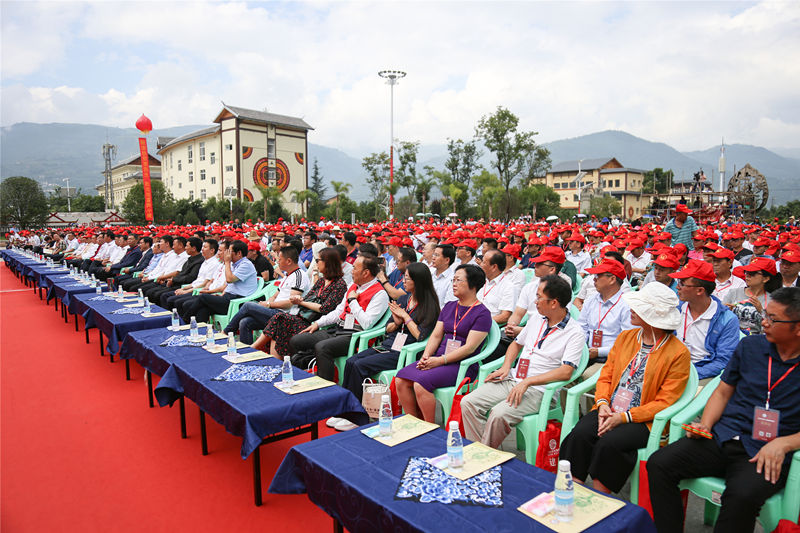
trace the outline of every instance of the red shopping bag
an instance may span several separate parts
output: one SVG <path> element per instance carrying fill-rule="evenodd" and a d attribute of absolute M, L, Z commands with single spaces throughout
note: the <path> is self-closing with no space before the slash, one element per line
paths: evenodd
<path fill-rule="evenodd" d="M 649 479 L 646 466 L 647 461 L 640 461 L 639 466 L 639 484 L 638 505 L 646 510 L 652 518 L 654 518 L 650 496 L 649 487 Z M 681 490 L 681 497 L 684 520 L 685 523 L 685 518 L 688 501 L 688 490 Z"/>
<path fill-rule="evenodd" d="M 450 421 L 454 421 L 458 422 L 460 432 L 463 438 L 465 436 L 464 427 L 462 419 L 461 402 L 464 396 L 469 393 L 469 385 L 467 388 L 467 392 L 461 395 L 460 393 L 463 387 L 470 384 L 470 378 L 466 376 L 458 386 L 455 392 L 451 408 L 450 415 L 445 426 L 449 430 Z"/>
<path fill-rule="evenodd" d="M 539 434 L 539 442 L 537 450 L 535 465 L 540 468 L 557 474 L 558 466 L 558 460 L 560 449 L 560 439 L 562 423 L 556 420 L 549 420 L 545 430 Z"/>
<path fill-rule="evenodd" d="M 402 414 L 402 410 L 400 405 L 399 398 L 396 387 L 395 378 L 393 377 L 391 381 L 389 386 L 391 403 L 393 414 L 396 416 Z"/>

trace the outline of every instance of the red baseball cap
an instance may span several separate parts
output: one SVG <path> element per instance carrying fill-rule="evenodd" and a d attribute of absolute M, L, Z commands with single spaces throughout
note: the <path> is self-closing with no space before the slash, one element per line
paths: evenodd
<path fill-rule="evenodd" d="M 625 267 L 617 261 L 612 259 L 604 259 L 594 267 L 586 269 L 587 272 L 593 274 L 609 273 L 613 274 L 620 279 L 626 279 Z"/>
<path fill-rule="evenodd" d="M 499 250 L 505 254 L 511 255 L 517 259 L 521 258 L 520 257 L 521 247 L 515 244 L 509 244 Z M 563 255 L 563 250 L 562 253 Z"/>
<path fill-rule="evenodd" d="M 771 241 L 768 238 L 761 236 L 753 242 L 753 246 L 770 246 Z"/>
<path fill-rule="evenodd" d="M 695 278 L 706 281 L 713 282 L 716 280 L 716 276 L 711 265 L 704 261 L 694 259 L 690 259 L 684 268 L 677 272 L 669 274 L 670 277 L 677 279 Z"/>
<path fill-rule="evenodd" d="M 256 251 L 260 250 L 260 246 L 258 242 L 256 241 L 249 241 L 247 247 L 249 251 L 252 250 Z"/>
<path fill-rule="evenodd" d="M 676 212 L 679 213 L 685 213 L 689 215 L 693 214 L 692 213 L 692 209 L 691 211 L 685 204 L 678 204 L 676 207 Z"/>
<path fill-rule="evenodd" d="M 670 252 L 661 252 L 653 262 L 655 264 L 665 268 L 678 269 L 680 265 L 677 258 Z"/>
<path fill-rule="evenodd" d="M 548 247 L 545 247 L 540 255 L 531 259 L 531 262 L 535 264 L 548 261 L 558 264 L 562 264 L 566 261 L 565 252 L 559 247 L 552 246 Z"/>
<path fill-rule="evenodd" d="M 785 252 L 781 256 L 781 261 L 785 261 L 789 262 L 796 263 L 800 262 L 800 251 L 794 250 L 790 250 Z"/>
<path fill-rule="evenodd" d="M 574 232 L 565 240 L 570 241 L 575 241 L 580 242 L 584 244 L 586 243 L 586 240 L 584 236 L 577 232 Z"/>
<path fill-rule="evenodd" d="M 457 244 L 457 247 L 466 247 L 475 250 L 477 249 L 477 243 L 475 240 L 471 239 L 467 239 Z"/>
<path fill-rule="evenodd" d="M 752 272 L 765 271 L 773 275 L 777 274 L 777 270 L 775 261 L 771 259 L 763 257 L 756 257 L 747 265 L 742 268 L 746 272 Z"/>
<path fill-rule="evenodd" d="M 720 248 L 709 255 L 716 258 L 733 260 L 736 257 L 732 250 L 726 249 L 728 248 L 718 247 Z"/>

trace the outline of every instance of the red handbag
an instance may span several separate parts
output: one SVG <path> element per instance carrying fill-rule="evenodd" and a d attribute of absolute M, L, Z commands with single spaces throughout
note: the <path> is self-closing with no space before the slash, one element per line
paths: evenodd
<path fill-rule="evenodd" d="M 557 474 L 558 466 L 558 460 L 560 449 L 560 439 L 562 423 L 556 420 L 549 420 L 544 431 L 540 432 L 538 437 L 539 441 L 536 457 L 535 466 Z"/>
<path fill-rule="evenodd" d="M 469 393 L 469 386 L 466 393 L 460 394 L 461 389 L 466 385 L 469 385 L 471 381 L 469 377 L 465 377 L 456 389 L 451 408 L 450 415 L 447 421 L 446 428 L 449 428 L 450 422 L 454 421 L 458 422 L 460 432 L 463 438 L 465 436 L 464 427 L 462 420 L 461 402 L 464 396 Z"/>
<path fill-rule="evenodd" d="M 399 396 L 396 387 L 395 378 L 393 377 L 391 381 L 389 386 L 390 396 L 393 414 L 396 416 L 402 414 L 402 409 L 400 405 Z"/>

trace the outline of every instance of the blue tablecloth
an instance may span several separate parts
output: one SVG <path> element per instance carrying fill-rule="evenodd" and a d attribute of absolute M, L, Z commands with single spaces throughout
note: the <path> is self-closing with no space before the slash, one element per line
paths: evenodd
<path fill-rule="evenodd" d="M 12 250 L 2 250 L 2 254 L 5 261 L 11 269 L 17 272 L 21 275 L 25 275 L 25 271 L 28 267 L 42 264 L 42 263 L 19 252 Z"/>
<path fill-rule="evenodd" d="M 124 342 L 120 357 L 134 358 L 150 371 L 162 377 L 154 392 L 161 406 L 170 404 L 183 395 L 197 404 L 200 408 L 234 435 L 243 438 L 241 457 L 246 459 L 259 445 L 264 437 L 344 413 L 365 413 L 360 403 L 347 389 L 335 386 L 293 395 L 288 395 L 276 389 L 272 383 L 260 382 L 229 382 L 212 380 L 232 365 L 219 354 L 211 354 L 199 347 L 163 347 L 159 344 L 175 333 L 164 329 L 131 333 Z M 280 360 L 270 358 L 245 364 L 252 365 L 280 365 Z M 294 367 L 295 380 L 311 377 L 306 372 Z M 242 354 L 253 350 L 243 349 Z"/>
<path fill-rule="evenodd" d="M 489 532 L 552 531 L 516 510 L 520 505 L 541 493 L 553 490 L 555 475 L 515 459 L 502 464 L 503 507 L 496 508 L 396 500 L 394 496 L 410 456 L 434 457 L 446 452 L 446 432 L 439 429 L 393 447 L 386 446 L 367 437 L 355 430 L 294 446 L 283 460 L 270 485 L 269 493 L 294 494 L 307 492 L 311 501 L 339 521 L 351 533 L 382 531 L 402 532 L 409 531 L 472 531 Z M 630 503 L 586 531 L 645 533 L 656 531 L 649 514 L 642 508 Z"/>
<path fill-rule="evenodd" d="M 75 314 L 71 309 L 72 298 L 78 294 L 96 294 L 96 289 L 89 285 L 84 285 L 72 278 L 67 274 L 58 274 L 54 275 L 46 275 L 41 278 L 47 281 L 48 286 L 47 295 L 47 302 L 54 298 L 58 298 L 67 309 L 73 314 Z M 104 292 L 108 291 L 107 284 L 101 283 L 101 287 Z"/>
<path fill-rule="evenodd" d="M 38 264 L 29 267 L 30 276 L 33 279 L 36 285 L 42 288 L 47 288 L 48 284 L 47 277 L 50 276 L 65 275 L 69 273 L 68 269 L 59 265 L 55 265 Z"/>
<path fill-rule="evenodd" d="M 136 331 L 158 328 L 164 328 L 171 324 L 171 315 L 145 318 L 140 315 L 128 314 L 114 315 L 113 311 L 123 308 L 125 304 L 118 303 L 114 301 L 92 301 L 97 295 L 93 293 L 87 294 L 76 294 L 71 300 L 67 308 L 70 313 L 74 314 L 79 313 L 85 318 L 85 330 L 96 326 L 108 339 L 106 350 L 111 354 L 115 354 L 120 350 L 120 346 L 129 333 Z M 165 310 L 158 306 L 152 305 L 151 312 L 160 312 Z"/>

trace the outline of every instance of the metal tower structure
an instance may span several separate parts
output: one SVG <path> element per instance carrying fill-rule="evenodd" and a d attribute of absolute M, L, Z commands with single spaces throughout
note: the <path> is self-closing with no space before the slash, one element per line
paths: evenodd
<path fill-rule="evenodd" d="M 104 173 L 105 210 L 107 211 L 113 208 L 113 185 L 111 177 L 111 161 L 116 158 L 117 150 L 117 146 L 111 144 L 107 142 L 105 143 L 102 148 L 105 165 L 103 175 Z"/>

